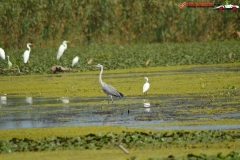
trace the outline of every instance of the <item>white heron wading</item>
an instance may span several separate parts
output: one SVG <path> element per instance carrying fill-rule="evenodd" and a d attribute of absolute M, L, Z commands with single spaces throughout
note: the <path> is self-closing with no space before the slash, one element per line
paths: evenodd
<path fill-rule="evenodd" d="M 63 41 L 64 42 L 60 45 L 57 55 L 57 60 L 59 60 L 61 56 L 62 56 L 64 52 L 67 48 L 67 43 L 69 43 L 69 41 L 65 41 L 67 40 Z"/>
<path fill-rule="evenodd" d="M 144 85 L 143 86 L 143 93 L 147 95 L 147 92 L 150 87 L 150 84 L 148 82 L 148 78 L 146 77 L 144 77 L 145 81 L 146 81 Z"/>
<path fill-rule="evenodd" d="M 7 56 L 8 60 L 8 69 L 11 69 L 12 68 L 12 64 L 9 59 L 9 56 Z"/>
<path fill-rule="evenodd" d="M 0 49 L 0 56 L 4 61 L 5 59 L 5 52 L 1 47 Z"/>
<path fill-rule="evenodd" d="M 72 63 L 72 67 L 78 62 L 79 58 L 77 55 L 73 60 Z"/>
<path fill-rule="evenodd" d="M 24 63 L 27 63 L 29 59 L 30 55 L 30 51 L 31 51 L 30 45 L 34 45 L 30 43 L 27 43 L 27 48 L 30 50 L 25 50 L 24 54 L 23 55 Z"/>
<path fill-rule="evenodd" d="M 99 82 L 102 88 L 102 89 L 107 96 L 107 98 L 109 94 L 110 96 L 113 104 L 113 100 L 112 96 L 113 96 L 117 97 L 122 98 L 124 95 L 115 89 L 115 88 L 108 84 L 102 81 L 103 66 L 100 64 L 99 64 L 95 66 L 101 69 L 99 76 Z M 109 97 L 108 99 L 108 105 L 109 103 Z"/>

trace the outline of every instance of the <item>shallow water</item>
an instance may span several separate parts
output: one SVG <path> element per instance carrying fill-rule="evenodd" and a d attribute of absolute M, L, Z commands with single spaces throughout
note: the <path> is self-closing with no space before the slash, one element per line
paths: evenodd
<path fill-rule="evenodd" d="M 239 102 L 234 99 L 230 100 L 225 97 L 219 97 L 216 101 L 212 102 L 208 99 L 201 95 L 190 94 L 185 96 L 177 95 L 154 95 L 130 97 L 126 97 L 122 99 L 115 98 L 113 104 L 108 104 L 105 96 L 101 97 L 82 98 L 78 97 L 53 97 L 49 98 L 41 97 L 29 97 L 7 96 L 0 96 L 0 129 L 17 128 L 38 128 L 45 127 L 68 126 L 79 126 L 102 125 L 119 125 L 129 127 L 152 128 L 161 130 L 182 129 L 192 130 L 197 129 L 205 130 L 212 129 L 236 129 L 240 128 L 240 124 L 234 124 L 228 125 L 224 124 L 204 125 L 158 126 L 156 125 L 166 124 L 169 122 L 203 122 L 207 120 L 216 120 L 239 119 L 240 115 Z"/>

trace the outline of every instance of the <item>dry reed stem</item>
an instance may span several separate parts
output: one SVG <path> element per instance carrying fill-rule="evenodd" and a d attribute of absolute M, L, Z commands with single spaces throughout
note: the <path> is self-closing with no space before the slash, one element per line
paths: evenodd
<path fill-rule="evenodd" d="M 87 63 L 90 64 L 92 63 L 92 58 L 90 58 Z"/>
<path fill-rule="evenodd" d="M 233 58 L 232 57 L 232 53 L 229 53 L 228 56 L 229 59 Z"/>
<path fill-rule="evenodd" d="M 145 63 L 146 66 L 149 64 L 150 60 L 149 58 Z"/>
<path fill-rule="evenodd" d="M 236 31 L 237 34 L 240 39 L 240 32 L 238 31 Z"/>
<path fill-rule="evenodd" d="M 117 146 L 121 149 L 121 150 L 127 154 L 129 154 L 128 150 L 125 148 L 124 148 L 121 144 Z"/>

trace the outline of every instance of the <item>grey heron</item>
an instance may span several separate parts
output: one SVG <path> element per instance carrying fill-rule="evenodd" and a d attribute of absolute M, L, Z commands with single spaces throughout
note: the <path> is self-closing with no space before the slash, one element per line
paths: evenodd
<path fill-rule="evenodd" d="M 99 76 L 99 82 L 102 88 L 102 89 L 107 96 L 107 98 L 109 94 L 110 96 L 113 104 L 113 99 L 112 95 L 113 96 L 117 97 L 122 98 L 124 95 L 115 89 L 115 88 L 108 84 L 102 81 L 103 65 L 99 64 L 95 66 L 101 69 Z M 109 97 L 108 99 L 108 105 L 109 103 Z"/>
<path fill-rule="evenodd" d="M 150 84 L 148 82 L 148 78 L 146 77 L 144 77 L 145 81 L 145 84 L 143 86 L 143 93 L 147 95 L 147 92 L 150 87 Z"/>
<path fill-rule="evenodd" d="M 30 55 L 30 51 L 31 51 L 30 45 L 34 45 L 30 43 L 27 43 L 27 48 L 30 50 L 25 50 L 24 54 L 23 55 L 24 63 L 27 63 L 28 60 Z"/>
<path fill-rule="evenodd" d="M 57 60 L 59 60 L 61 56 L 62 56 L 64 52 L 67 48 L 67 43 L 69 43 L 69 41 L 65 41 L 67 40 L 63 41 L 62 45 L 60 45 L 57 55 Z"/>

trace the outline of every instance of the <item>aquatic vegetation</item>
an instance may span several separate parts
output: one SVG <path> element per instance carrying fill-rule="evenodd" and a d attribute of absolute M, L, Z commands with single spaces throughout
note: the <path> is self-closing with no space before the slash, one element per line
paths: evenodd
<path fill-rule="evenodd" d="M 198 66 L 178 66 L 160 67 L 138 68 L 104 71 L 103 78 L 110 84 L 119 88 L 124 95 L 141 95 L 142 84 L 137 82 L 142 82 L 142 77 L 146 76 L 151 79 L 151 84 L 152 88 L 147 95 L 156 94 L 163 94 L 167 95 L 172 94 L 181 94 L 202 93 L 198 95 L 205 99 L 205 98 L 215 100 L 219 97 L 224 97 L 231 101 L 238 95 L 238 89 L 228 89 L 228 84 L 236 87 L 240 86 L 237 68 L 239 64 L 235 63 L 233 64 L 229 64 Z M 98 80 L 99 71 L 97 69 L 96 71 L 92 71 L 80 73 L 68 73 L 45 75 L 47 74 L 39 75 L 11 76 L 5 76 L 1 78 L 0 83 L 1 83 L 0 94 L 15 95 L 45 96 L 49 97 L 68 96 L 88 97 L 93 96 L 105 96 L 99 85 Z M 202 86 L 204 83 L 204 89 Z"/>
<path fill-rule="evenodd" d="M 146 76 L 151 78 L 151 89 L 148 94 L 148 100 L 157 95 L 159 99 L 151 101 L 151 108 L 157 109 L 157 113 L 146 112 L 143 114 L 138 114 L 135 120 L 151 120 L 162 119 L 168 115 L 179 120 L 191 120 L 192 122 L 177 123 L 173 122 L 176 125 L 222 124 L 234 124 L 239 123 L 239 120 L 229 119 L 212 122 L 213 119 L 205 117 L 199 117 L 199 122 L 193 122 L 192 117 L 187 117 L 187 114 L 200 113 L 203 115 L 211 115 L 223 113 L 230 113 L 239 112 L 239 108 L 236 107 L 239 102 L 239 82 L 238 71 L 239 63 L 232 63 L 230 64 L 212 65 L 154 67 L 128 68 L 115 70 L 105 71 L 104 78 L 111 84 L 119 86 L 126 98 L 116 102 L 121 106 L 113 111 L 117 114 L 120 114 L 122 108 L 140 103 L 139 102 L 143 103 L 142 84 L 142 78 Z M 178 152 L 185 149 L 183 157 L 191 159 L 198 157 L 218 157 L 223 159 L 227 157 L 235 157 L 240 154 L 234 151 L 239 151 L 239 130 L 229 131 L 172 131 L 164 132 L 152 131 L 150 132 L 142 129 L 120 128 L 113 128 L 109 126 L 96 126 L 92 127 L 86 126 L 73 129 L 68 128 L 53 128 L 5 130 L 0 130 L 0 149 L 1 153 L 17 152 L 17 154 L 23 152 L 28 154 L 29 152 L 48 151 L 91 150 L 101 150 L 108 149 L 112 151 L 120 144 L 128 150 L 132 152 L 137 149 L 141 150 L 151 148 L 151 153 L 157 152 L 159 149 L 164 150 L 164 154 L 171 158 L 178 158 Z M 12 96 L 16 95 L 48 97 L 65 97 L 69 96 L 80 97 L 82 101 L 78 104 L 84 104 L 89 97 L 94 96 L 106 97 L 99 87 L 98 80 L 99 71 L 88 71 L 80 73 L 72 73 L 33 75 L 3 76 L 0 81 L 2 85 L 0 89 L 0 94 L 7 94 L 4 96 Z M 109 112 L 109 106 L 103 105 L 108 103 L 104 101 L 89 103 L 90 109 L 93 109 L 93 103 L 99 105 L 99 109 L 94 113 L 104 114 Z M 27 108 L 20 110 L 14 106 L 10 111 L 3 107 L 0 115 L 9 114 L 16 112 L 33 112 Z M 59 123 L 70 120 L 65 117 L 59 117 Z M 47 114 L 43 109 L 37 113 L 42 115 Z M 170 148 L 177 150 L 170 155 L 169 151 Z M 128 158 L 137 158 L 139 154 L 129 156 Z M 177 107 L 175 114 L 171 107 Z M 163 157 L 159 154 L 151 158 Z M 181 97 L 187 96 L 187 102 Z M 190 152 L 191 149 L 199 151 L 197 152 Z M 215 153 L 220 150 L 223 154 Z M 81 112 L 81 109 L 72 112 Z M 45 106 L 51 106 L 51 104 Z"/>
<path fill-rule="evenodd" d="M 196 158 L 198 157 L 207 159 L 207 157 L 211 158 L 212 156 L 221 159 L 228 157 L 232 158 L 240 156 L 239 152 L 234 152 L 240 149 L 240 145 L 239 143 L 240 137 L 240 133 L 239 129 L 234 131 L 195 131 L 191 132 L 187 131 L 161 132 L 130 132 L 124 131 L 118 134 L 111 132 L 105 134 L 99 133 L 96 134 L 92 133 L 85 135 L 74 137 L 65 136 L 63 137 L 51 137 L 43 139 L 36 139 L 36 140 L 27 138 L 21 139 L 17 138 L 13 138 L 9 140 L 0 140 L 0 153 L 27 152 L 47 151 L 64 150 L 91 150 L 114 149 L 117 145 L 121 144 L 127 150 L 139 148 L 143 149 L 147 148 L 151 148 L 152 152 L 155 150 L 167 148 L 184 148 L 188 150 L 198 148 L 204 149 L 206 151 L 212 147 L 216 149 L 217 144 L 219 148 L 227 148 L 233 151 L 225 156 L 220 153 L 214 156 L 210 153 L 211 157 L 207 156 L 207 154 L 203 154 L 197 155 L 188 153 L 186 157 L 188 159 Z M 172 154 L 168 156 L 175 157 L 173 156 L 179 157 L 179 154 L 174 155 Z M 147 156 L 151 159 L 151 154 Z"/>
<path fill-rule="evenodd" d="M 218 153 L 217 155 L 213 156 L 208 156 L 205 154 L 196 155 L 192 154 L 188 154 L 186 158 L 183 159 L 185 160 L 200 159 L 212 160 L 216 159 L 221 160 L 221 159 L 223 160 L 230 159 L 234 159 L 232 160 L 237 159 L 239 159 L 240 157 L 240 153 L 232 151 L 233 152 L 230 152 L 229 154 L 225 155 L 221 154 L 223 153 Z"/>
<path fill-rule="evenodd" d="M 79 62 L 74 67 L 73 72 L 83 72 L 95 70 L 94 64 L 102 64 L 105 70 L 127 69 L 132 68 L 139 68 L 139 69 L 152 67 L 163 66 L 195 65 L 232 63 L 235 62 L 240 62 L 239 45 L 239 41 L 215 41 L 217 42 L 185 43 L 142 44 L 124 45 L 96 45 L 68 47 L 60 61 L 56 59 L 57 48 L 42 48 L 32 47 L 31 52 L 31 56 L 28 64 L 24 64 L 22 60 L 22 50 L 11 49 L 6 51 L 11 58 L 11 62 L 13 63 L 13 67 L 19 67 L 21 72 L 19 74 L 17 70 L 0 70 L 0 74 L 7 75 L 14 75 L 41 74 L 50 73 L 50 69 L 52 66 L 59 65 L 67 68 L 72 66 L 72 60 L 75 56 L 79 56 Z M 1 69 L 7 68 L 7 61 L 2 61 L 0 64 Z M 232 52 L 233 55 L 230 60 L 227 53 Z M 145 64 L 148 59 L 149 61 L 147 67 Z M 88 63 L 89 59 L 92 60 L 91 64 Z"/>

